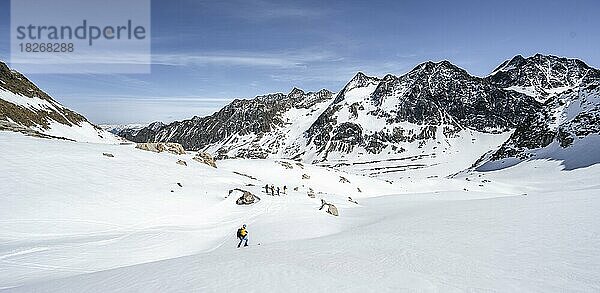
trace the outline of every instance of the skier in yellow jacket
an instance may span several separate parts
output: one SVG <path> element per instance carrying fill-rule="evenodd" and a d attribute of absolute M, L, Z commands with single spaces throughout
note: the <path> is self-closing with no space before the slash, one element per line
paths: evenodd
<path fill-rule="evenodd" d="M 245 242 L 245 247 L 248 246 L 248 233 L 246 229 L 246 225 L 245 224 L 240 228 L 239 228 L 237 232 L 237 236 L 240 241 L 237 247 L 240 248 L 242 242 Z"/>

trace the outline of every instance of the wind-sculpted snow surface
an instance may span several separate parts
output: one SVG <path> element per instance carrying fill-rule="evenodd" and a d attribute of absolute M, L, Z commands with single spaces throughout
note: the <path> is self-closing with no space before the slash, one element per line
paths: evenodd
<path fill-rule="evenodd" d="M 251 243 L 266 243 L 285 240 L 316 237 L 339 232 L 341 228 L 317 210 L 322 197 L 344 209 L 359 208 L 346 200 L 348 195 L 357 198 L 392 193 L 400 188 L 387 182 L 293 162 L 292 170 L 275 161 L 229 160 L 220 162 L 218 169 L 193 160 L 194 154 L 177 155 L 166 152 L 156 153 L 136 149 L 134 145 L 89 144 L 65 141 L 32 138 L 9 132 L 0 132 L 0 196 L 2 203 L 0 218 L 0 287 L 10 287 L 50 279 L 109 269 L 215 250 L 234 241 L 236 226 L 246 223 L 250 225 Z M 259 236 L 260 224 L 253 228 L 253 223 L 261 219 L 260 215 L 274 216 L 280 224 L 281 235 Z M 228 191 L 237 188 L 247 190 L 262 198 L 257 203 L 242 207 L 235 204 L 236 198 L 228 196 Z M 263 193 L 263 186 L 268 183 L 287 188 L 285 196 L 273 197 Z M 289 233 L 283 232 L 300 219 L 304 231 Z M 319 194 L 319 198 L 311 199 L 306 195 L 309 187 Z M 340 177 L 348 178 L 353 184 L 338 182 Z M 309 174 L 312 180 L 303 180 L 300 174 Z M 181 159 L 187 161 L 187 167 L 176 163 Z"/>
<path fill-rule="evenodd" d="M 397 292 L 408 291 L 431 292 L 592 292 L 600 290 L 600 251 L 599 247 L 600 188 L 594 180 L 600 175 L 600 164 L 565 172 L 558 161 L 534 160 L 495 172 L 464 172 L 450 179 L 436 178 L 415 181 L 405 178 L 392 183 L 288 160 L 223 160 L 217 169 L 198 163 L 183 166 L 175 163 L 179 158 L 189 159 L 194 154 L 180 155 L 145 152 L 131 146 L 91 144 L 32 138 L 0 131 L 0 191 L 4 206 L 0 216 L 0 292 L 231 292 L 239 290 L 262 292 Z M 236 187 L 260 195 L 260 202 L 247 206 L 235 205 L 236 196 L 227 197 L 227 191 Z M 248 224 L 250 247 L 236 249 L 235 230 L 242 224 Z M 339 218 L 318 210 L 321 197 L 339 209 Z M 265 184 L 288 187 L 286 195 L 272 196 L 262 191 Z M 317 196 L 313 199 L 306 195 L 312 189 Z M 114 157 L 104 157 L 103 152 L 110 152 Z"/>

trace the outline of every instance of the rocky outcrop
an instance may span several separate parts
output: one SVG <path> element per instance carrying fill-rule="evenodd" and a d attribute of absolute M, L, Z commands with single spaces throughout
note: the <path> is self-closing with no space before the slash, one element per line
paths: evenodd
<path fill-rule="evenodd" d="M 293 165 L 291 163 L 284 161 L 278 161 L 276 162 L 285 168 L 288 169 L 293 169 Z"/>
<path fill-rule="evenodd" d="M 193 160 L 197 161 L 204 164 L 208 165 L 212 167 L 217 168 L 216 162 L 215 161 L 213 157 L 209 154 L 205 152 L 197 152 L 197 153 L 193 158 Z"/>
<path fill-rule="evenodd" d="M 177 160 L 176 163 L 177 164 L 184 166 L 187 166 L 187 162 L 183 160 Z"/>
<path fill-rule="evenodd" d="M 319 210 L 321 210 L 326 207 L 327 207 L 326 212 L 334 216 L 339 216 L 338 210 L 336 206 L 332 204 L 326 202 L 325 200 L 321 199 L 321 204 L 322 204 Z"/>
<path fill-rule="evenodd" d="M 236 201 L 237 206 L 238 205 L 249 205 L 257 202 L 261 199 L 257 196 L 248 191 L 237 188 L 229 192 L 230 196 L 235 194 L 237 192 L 242 194 Z"/>
<path fill-rule="evenodd" d="M 180 155 L 184 154 L 187 152 L 185 150 L 180 144 L 176 143 L 138 143 L 136 146 L 137 149 L 159 153 L 166 151 L 173 154 Z"/>

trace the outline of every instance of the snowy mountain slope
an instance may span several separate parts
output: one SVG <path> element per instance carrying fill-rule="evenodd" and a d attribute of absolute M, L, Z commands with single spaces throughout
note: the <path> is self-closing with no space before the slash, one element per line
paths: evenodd
<path fill-rule="evenodd" d="M 0 289 L 7 292 L 229 292 L 238 290 L 264 292 L 372 292 L 408 291 L 431 292 L 499 291 L 522 292 L 591 292 L 599 290 L 600 254 L 599 246 L 600 188 L 594 179 L 600 175 L 600 164 L 566 172 L 558 161 L 534 160 L 493 172 L 468 172 L 450 179 L 438 178 L 398 184 L 291 161 L 271 160 L 223 160 L 217 169 L 189 161 L 189 155 L 156 154 L 135 149 L 131 146 L 89 144 L 32 138 L 2 132 L 0 144 L 2 160 L 8 163 L 0 165 L 0 192 L 7 207 L 0 215 L 0 269 Z M 253 191 L 263 199 L 253 206 L 235 206 L 233 198 L 224 198 L 228 189 L 236 187 Z M 291 188 L 283 197 L 265 195 L 260 189 L 267 183 L 300 187 L 298 193 Z M 236 249 L 235 228 L 247 222 L 251 247 Z M 338 205 L 340 216 L 334 217 L 317 210 L 320 196 Z M 311 200 L 301 188 L 314 187 L 318 197 Z M 358 205 L 344 199 L 358 186 L 364 190 L 352 194 Z M 174 163 L 182 158 L 188 161 L 188 167 Z M 102 152 L 111 152 L 115 158 L 103 157 Z M 350 183 L 335 180 L 344 175 Z M 59 166 L 69 173 L 54 172 Z M 302 174 L 309 174 L 311 179 L 301 179 Z"/>
<path fill-rule="evenodd" d="M 75 142 L 32 138 L 9 132 L 0 132 L 0 196 L 3 202 L 0 219 L 0 288 L 17 286 L 39 281 L 211 251 L 223 245 L 232 242 L 236 227 L 242 223 L 252 224 L 263 214 L 276 214 L 280 223 L 287 221 L 301 221 L 306 232 L 273 234 L 271 238 L 263 237 L 262 241 L 278 241 L 322 236 L 340 231 L 339 221 L 319 209 L 321 197 L 338 206 L 341 214 L 360 206 L 348 201 L 347 196 L 357 199 L 396 192 L 401 187 L 387 182 L 304 164 L 290 167 L 279 161 L 228 160 L 220 162 L 216 169 L 192 160 L 193 154 L 179 156 L 166 153 L 159 154 L 136 149 L 131 145 L 89 144 Z M 236 188 L 247 190 L 259 196 L 262 200 L 251 206 L 236 206 L 234 197 L 226 198 L 229 190 Z M 272 197 L 263 193 L 263 186 L 268 183 L 288 187 L 288 194 L 282 197 Z M 307 196 L 310 187 L 318 196 L 312 199 Z M 187 161 L 187 166 L 176 164 L 179 159 Z M 107 157 L 102 153 L 110 153 L 115 157 Z M 302 179 L 303 174 L 309 175 L 310 179 Z M 340 182 L 340 176 L 350 182 Z"/>
<path fill-rule="evenodd" d="M 54 137 L 87 142 L 94 142 L 115 143 L 120 141 L 117 137 L 88 122 L 86 118 L 61 105 L 49 96 L 21 74 L 8 68 L 4 63 L 0 62 L 0 130 L 16 131 L 31 135 L 45 137 Z"/>

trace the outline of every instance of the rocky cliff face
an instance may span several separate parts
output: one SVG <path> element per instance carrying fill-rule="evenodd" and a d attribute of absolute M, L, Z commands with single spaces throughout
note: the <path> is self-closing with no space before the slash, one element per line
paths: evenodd
<path fill-rule="evenodd" d="M 5 64 L 0 61 L 0 130 L 22 132 L 26 134 L 44 137 L 54 137 L 74 140 L 98 142 L 117 141 L 115 137 L 88 122 L 85 117 L 61 105 L 40 89 L 23 75 L 16 71 L 12 70 Z"/>
<path fill-rule="evenodd" d="M 582 84 L 587 84 L 592 83 L 600 78 L 599 71 L 590 67 L 583 62 L 577 59 L 571 59 L 537 54 L 526 59 L 519 54 L 513 58 L 502 63 L 487 79 L 497 87 L 520 92 L 537 99 L 542 102 L 561 93 L 580 86 Z"/>
<path fill-rule="evenodd" d="M 506 88 L 513 90 L 517 89 L 539 100 L 544 100 L 543 108 L 518 126 L 512 136 L 494 155 L 492 159 L 497 160 L 509 157 L 526 158 L 532 156 L 531 150 L 547 147 L 554 142 L 558 143 L 562 148 L 567 148 L 591 135 L 600 135 L 600 70 L 595 69 L 578 60 L 538 55 L 525 59 L 518 56 L 507 62 L 488 78 L 503 87 L 510 81 L 513 85 Z"/>

